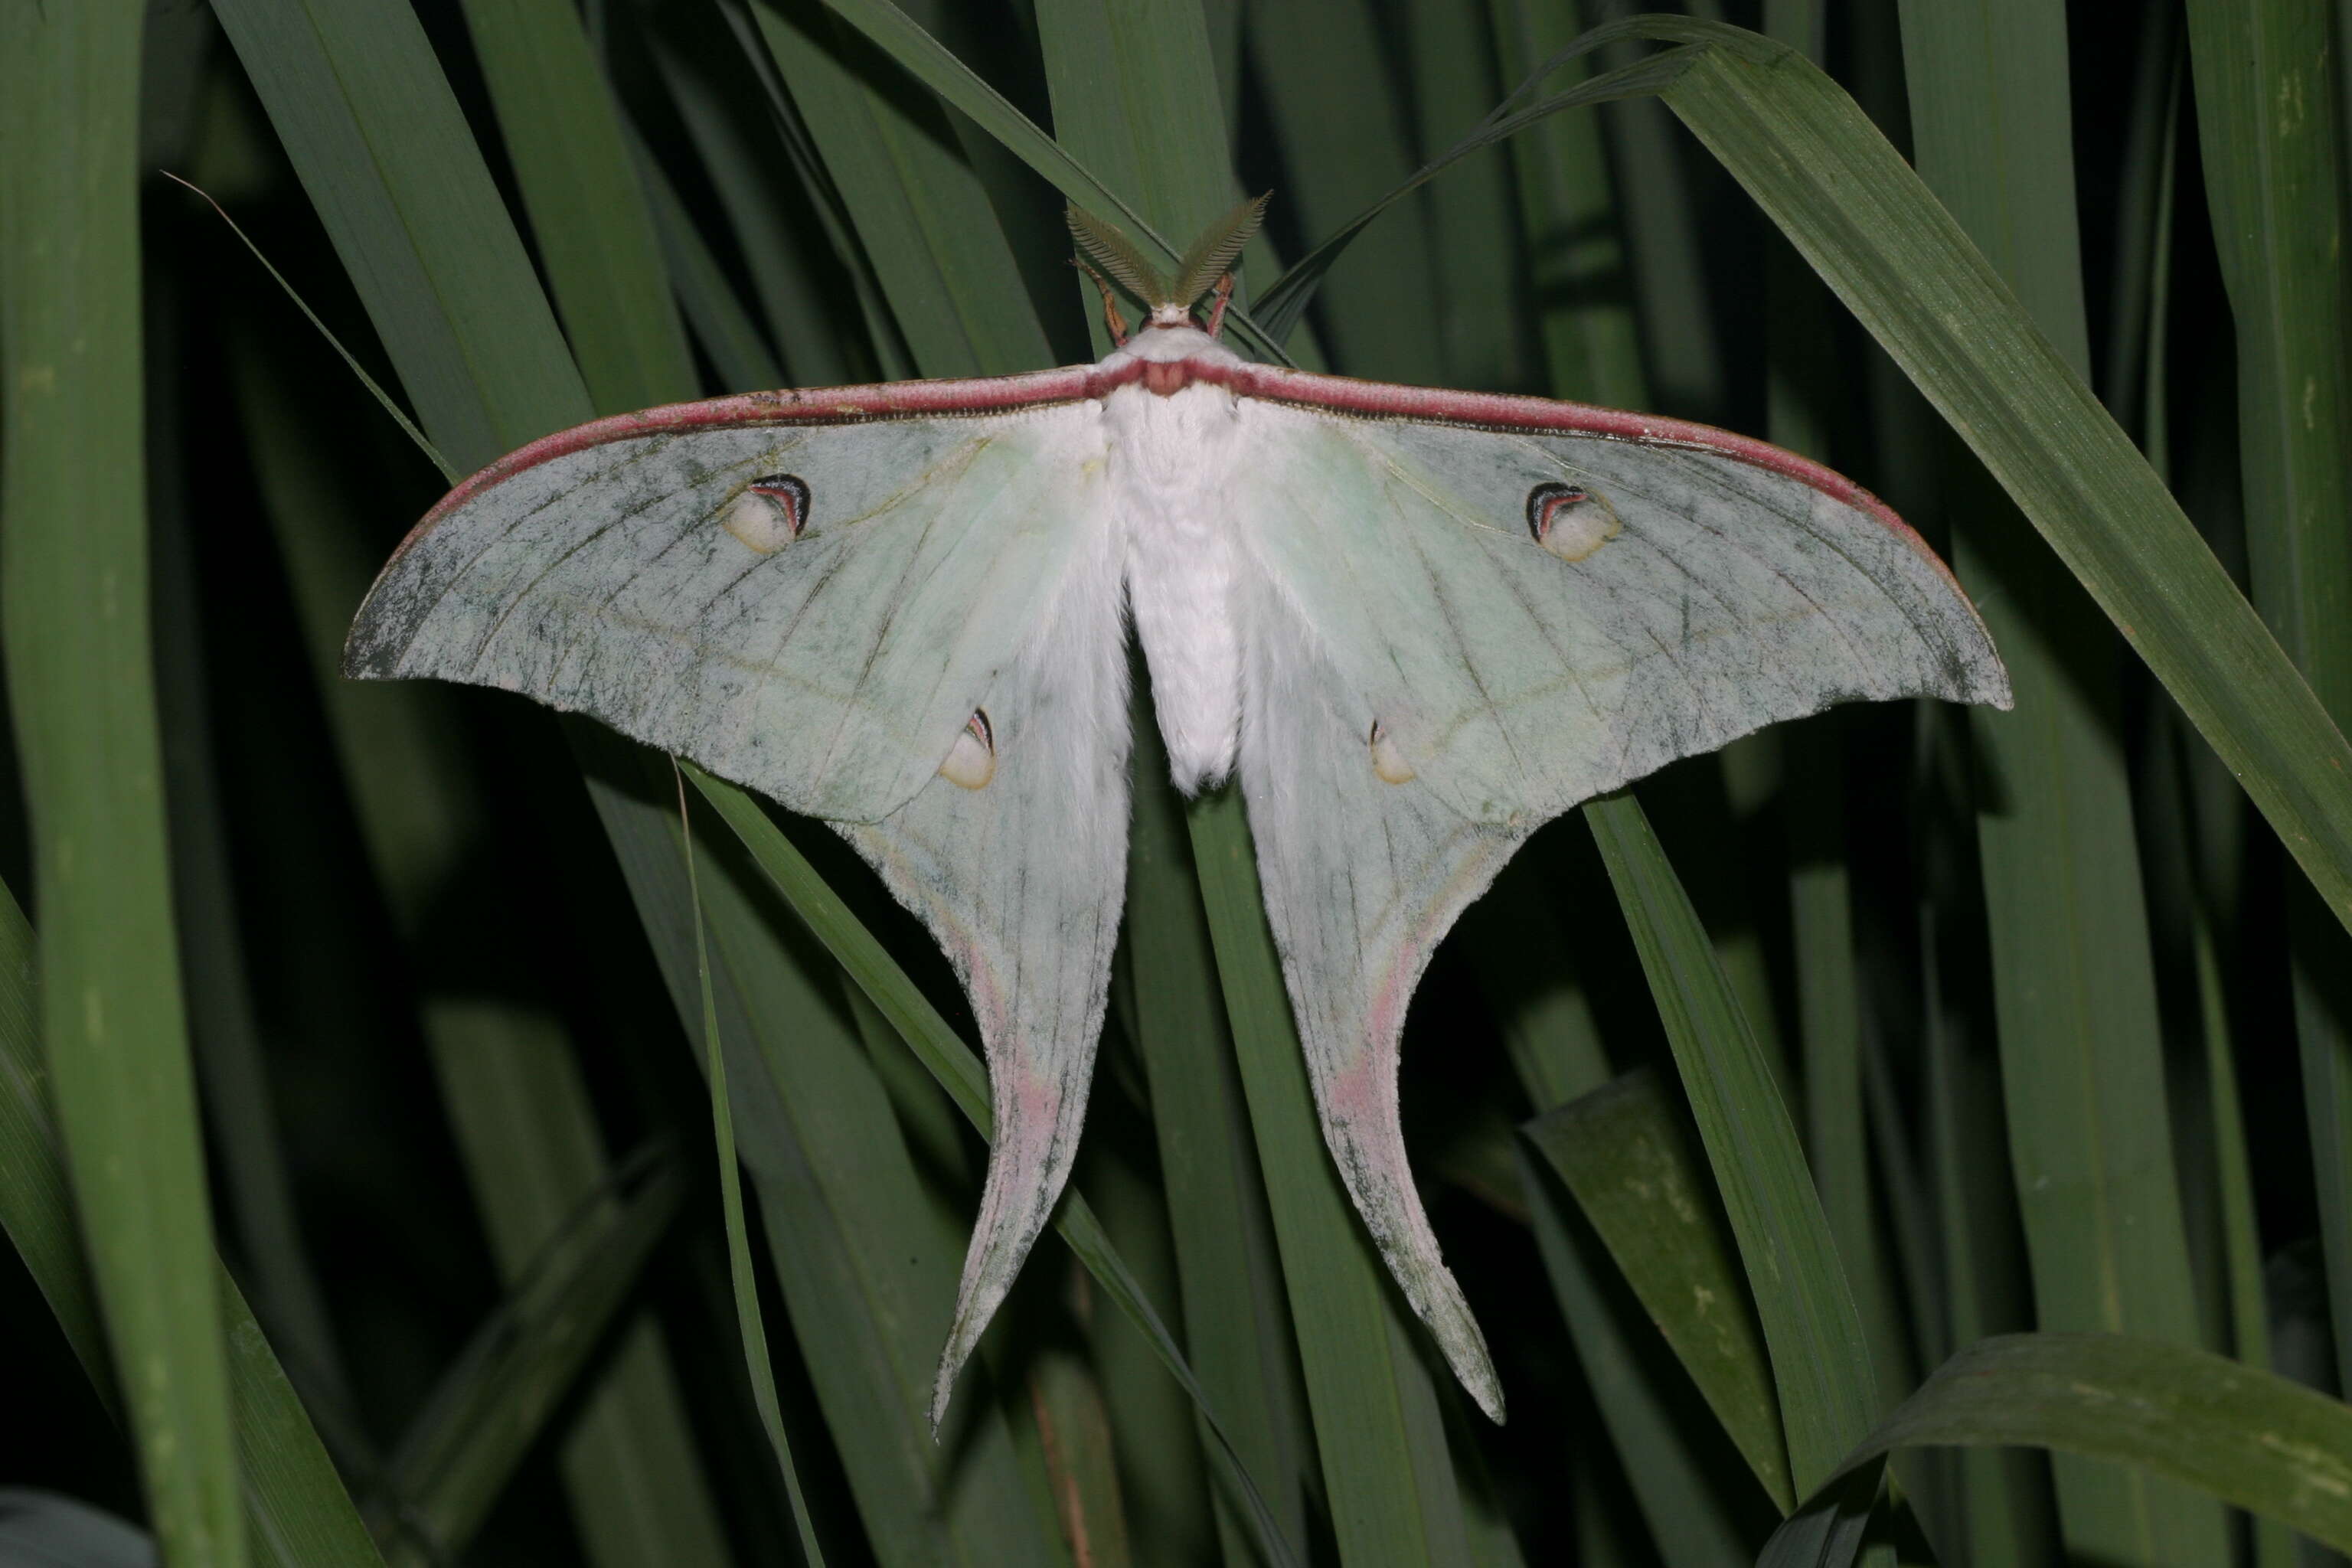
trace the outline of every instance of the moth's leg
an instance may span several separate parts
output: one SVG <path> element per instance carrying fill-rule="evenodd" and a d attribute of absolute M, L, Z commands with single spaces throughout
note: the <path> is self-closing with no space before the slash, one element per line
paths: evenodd
<path fill-rule="evenodd" d="M 1074 259 L 1072 264 L 1079 268 L 1094 283 L 1101 296 L 1107 328 L 1115 346 L 1124 346 L 1129 335 L 1125 320 L 1117 306 L 1112 289 L 1100 274 L 1084 261 Z"/>
<path fill-rule="evenodd" d="M 1206 330 L 1213 338 L 1218 336 L 1235 283 L 1234 274 L 1228 272 L 1221 277 L 1213 290 L 1214 301 Z"/>

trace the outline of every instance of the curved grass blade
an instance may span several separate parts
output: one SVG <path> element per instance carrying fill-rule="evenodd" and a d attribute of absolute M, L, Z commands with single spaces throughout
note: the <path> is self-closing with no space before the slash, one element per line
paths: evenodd
<path fill-rule="evenodd" d="M 1244 12 L 1252 63 L 1290 188 L 1282 193 L 1286 216 L 1303 233 L 1322 234 L 1381 193 L 1407 180 L 1420 161 L 1410 59 L 1420 51 L 1412 9 L 1362 0 L 1255 0 Z M 1470 234 L 1439 232 L 1432 197 L 1424 194 L 1403 220 L 1369 231 L 1362 254 L 1337 274 L 1318 322 L 1335 362 L 1359 375 L 1448 385 L 1443 321 L 1452 308 L 1441 284 L 1441 251 L 1475 242 Z"/>
<path fill-rule="evenodd" d="M 1258 325 L 1276 342 L 1286 341 L 1318 286 L 1340 253 L 1388 206 L 1474 153 L 1563 110 L 1661 92 L 1690 63 L 1681 50 L 1669 50 L 1591 78 L 1573 88 L 1505 113 L 1501 108 L 1452 147 L 1427 163 L 1411 177 L 1364 209 L 1297 261 L 1256 302 Z M 1587 35 L 1577 54 L 1627 35 L 1624 28 L 1613 25 Z M 1553 67 L 1549 64 L 1536 74 L 1544 75 Z"/>
<path fill-rule="evenodd" d="M 1866 1341 L 1789 1116 L 1767 1064 L 1729 989 L 1704 929 L 1633 797 L 1622 794 L 1589 804 L 1584 810 L 1622 906 L 1678 1067 L 1740 1254 L 1769 1353 L 1792 1479 L 1801 1492 L 1818 1488 L 1847 1449 L 1870 1429 L 1877 1401 Z"/>
<path fill-rule="evenodd" d="M 1594 29 L 1556 59 L 1631 36 L 1690 46 L 1651 57 L 1649 79 L 1618 78 L 1609 93 L 1658 92 L 1767 213 L 1991 470 L 2230 766 L 2339 921 L 2352 927 L 2352 749 L 2143 458 L 2034 327 L 1950 218 L 1844 93 L 1798 53 L 1736 27 L 1684 18 L 1647 16 Z M 1327 241 L 1257 301 L 1262 325 L 1282 321 L 1345 234 Z M 1523 87 L 1473 137 L 1504 134 L 1570 99 L 1587 102 L 1598 77 L 1572 92 L 1518 110 Z"/>
<path fill-rule="evenodd" d="M 2339 921 L 2352 925 L 2352 749 L 2158 479 L 2029 318 L 1958 227 L 1846 95 L 1802 58 L 1738 31 L 1681 22 L 1658 37 L 1714 39 L 1662 90 L 1666 101 L 1729 170 L 1987 466 L 2230 766 Z"/>
<path fill-rule="evenodd" d="M 682 775 L 677 781 L 682 844 L 689 893 L 694 904 L 693 923 L 697 973 L 701 996 L 706 1065 L 711 1102 L 731 1287 L 752 1395 L 787 1491 L 804 1560 L 814 1568 L 822 1568 L 824 1561 L 807 1508 L 783 1424 L 748 1239 L 740 1175 L 738 1166 L 733 1121 L 694 858 L 690 816 Z"/>
<path fill-rule="evenodd" d="M 1688 1150 L 1683 1125 L 1656 1076 L 1643 1069 L 1627 1075 L 1522 1126 L 1521 1134 L 1565 1184 L 1633 1289 L 1776 1506 L 1786 1515 L 1796 1504 L 1773 1381 L 1743 1281 L 1719 1227 L 1707 1176 Z"/>
<path fill-rule="evenodd" d="M 1002 374 L 1042 366 L 1052 357 L 1012 253 L 989 200 L 942 109 L 929 98 L 884 89 L 892 68 L 874 58 L 877 47 L 814 0 L 763 0 L 751 7 L 758 31 L 841 199 L 899 333 L 916 358 L 916 374 L 933 376 Z M 887 37 L 927 36 L 891 7 L 898 27 Z"/>
<path fill-rule="evenodd" d="M 2279 1376 L 2190 1347 L 2113 1335 L 2036 1333 L 1996 1336 L 1964 1349 L 1940 1367 L 1839 1465 L 1838 1476 L 1853 1475 L 1900 1448 L 1923 1446 L 2032 1446 L 2135 1466 L 2291 1526 L 2339 1551 L 2352 1549 L 2352 1408 Z"/>
<path fill-rule="evenodd" d="M 34 934 L 11 894 L 0 888 L 0 1229 L 6 1231 L 109 1412 L 121 1419 L 121 1405 L 108 1354 L 95 1289 L 77 1235 L 62 1142 L 49 1100 L 39 1040 L 38 961 Z M 216 1260 L 211 1265 L 227 1334 L 229 1376 L 248 1537 L 256 1561 L 283 1568 L 382 1568 L 383 1562 L 311 1423 L 235 1283 Z"/>
<path fill-rule="evenodd" d="M 41 1030 L 86 1252 L 123 1393 L 150 1518 L 164 1557 L 191 1568 L 236 1568 L 247 1561 L 227 1356 L 172 905 L 151 623 L 138 200 L 142 8 L 116 4 L 9 6 L 0 17 L 0 370 L 8 391 L 0 410 L 0 627 L 45 938 L 39 947 Z"/>
<path fill-rule="evenodd" d="M 686 762 L 679 769 L 715 808 L 794 912 L 871 1000 L 984 1137 L 991 1129 L 985 1067 L 751 795 Z M 1174 1341 L 1080 1194 L 1073 1190 L 1060 1202 L 1055 1226 L 1097 1282 L 1151 1343 L 1164 1365 L 1191 1396 L 1218 1439 L 1213 1453 L 1244 1497 L 1267 1563 L 1280 1564 L 1295 1562 L 1276 1528 L 1270 1510 Z"/>
<path fill-rule="evenodd" d="M 206 202 L 335 353 L 383 411 L 438 469 L 446 482 L 454 486 L 464 475 L 448 461 L 417 426 L 397 402 L 383 388 L 330 330 L 290 283 L 212 195 L 194 184 L 164 170 L 163 176 L 190 190 Z"/>

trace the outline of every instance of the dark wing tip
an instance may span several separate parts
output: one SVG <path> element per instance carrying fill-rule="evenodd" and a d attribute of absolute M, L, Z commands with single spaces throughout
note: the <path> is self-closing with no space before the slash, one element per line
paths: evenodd
<path fill-rule="evenodd" d="M 1964 700 L 1990 707 L 2000 711 L 2011 711 L 2015 706 L 2012 687 L 2005 666 L 1992 647 L 1988 637 L 1983 660 L 1969 671 L 1973 678 L 1969 682 Z"/>
<path fill-rule="evenodd" d="M 355 614 L 345 641 L 341 662 L 341 675 L 349 679 L 392 679 L 402 678 L 401 665 L 414 638 L 415 626 L 393 613 L 392 600 L 396 596 L 385 592 L 394 574 L 400 570 L 404 559 L 397 555 L 373 584 Z"/>

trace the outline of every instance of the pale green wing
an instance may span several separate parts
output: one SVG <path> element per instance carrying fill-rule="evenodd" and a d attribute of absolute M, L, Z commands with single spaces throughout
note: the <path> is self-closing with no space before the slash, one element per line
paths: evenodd
<path fill-rule="evenodd" d="M 1078 1143 L 1121 913 L 1129 817 L 1129 731 L 1120 570 L 1125 541 L 1114 528 L 1089 530 L 1075 569 L 1040 610 L 1032 634 L 983 701 L 984 720 L 966 732 L 955 765 L 877 824 L 842 824 L 839 829 L 932 931 L 962 981 L 983 1040 L 991 1080 L 994 1135 L 979 1216 L 961 1274 L 956 1313 L 937 1373 L 929 1419 L 938 1427 L 958 1372 L 1007 1291 L 1066 1182 Z"/>
<path fill-rule="evenodd" d="M 1838 701 L 1921 695 L 2008 705 L 2007 678 L 1979 621 L 1940 563 L 1893 515 L 1850 484 L 1792 456 L 1687 426 L 1655 442 L 1545 430 L 1487 430 L 1253 402 L 1257 445 L 1281 458 L 1250 464 L 1236 479 L 1234 505 L 1251 550 L 1288 594 L 1403 763 L 1458 809 L 1480 820 L 1539 824 L 1580 801 L 1772 722 L 1811 713 Z M 1554 502 L 1553 549 L 1536 539 L 1529 510 L 1538 497 Z"/>
<path fill-rule="evenodd" d="M 1128 747 L 1120 569 L 1125 542 L 1106 494 L 1101 421 L 1069 372 L 1045 375 L 732 399 L 602 422 L 524 449 L 460 487 L 408 540 L 373 590 L 352 632 L 346 670 L 358 677 L 434 677 L 512 689 L 594 718 L 835 825 L 937 937 L 966 988 L 985 1047 L 993 1094 L 993 1149 L 930 1414 L 937 1425 L 956 1373 L 1003 1298 L 1066 1180 L 1081 1124 L 1124 890 Z"/>
<path fill-rule="evenodd" d="M 693 761 L 803 812 L 843 821 L 874 821 L 907 800 L 936 772 L 974 709 L 1077 561 L 1085 524 L 1106 525 L 1100 423 L 1074 403 L 929 417 L 879 416 L 856 399 L 887 388 L 787 395 L 838 401 L 837 423 L 780 422 L 772 401 L 745 397 L 600 422 L 522 450 L 459 488 L 408 540 L 372 589 L 350 636 L 346 673 L 369 678 L 435 678 L 519 691 Z M 999 383 L 1057 384 L 1063 372 Z"/>
<path fill-rule="evenodd" d="M 1398 1088 L 1399 1037 L 1409 1003 L 1437 942 L 1528 836 L 1528 827 L 1473 821 L 1425 787 L 1384 782 L 1371 764 L 1360 693 L 1331 663 L 1278 581 L 1245 578 L 1241 596 L 1244 725 L 1238 760 L 1269 921 L 1276 942 L 1326 1141 L 1350 1196 L 1415 1313 L 1429 1326 L 1455 1373 L 1492 1419 L 1502 1420 L 1504 1400 L 1480 1331 L 1440 1250 L 1412 1183 L 1403 1146 Z"/>
<path fill-rule="evenodd" d="M 2008 705 L 2007 679 L 1978 618 L 1937 561 L 1881 506 L 1838 477 L 1762 446 L 1683 426 L 1650 440 L 1569 427 L 1576 421 L 1638 422 L 1600 411 L 1259 372 L 1265 392 L 1298 401 L 1247 400 L 1248 449 L 1227 494 L 1246 561 L 1244 726 L 1240 763 L 1268 905 L 1330 1152 L 1394 1275 L 1467 1389 L 1499 1420 L 1502 1398 L 1475 1324 L 1442 1259 L 1408 1171 L 1397 1110 L 1398 1039 L 1412 994 L 1435 945 L 1529 832 L 1578 802 L 1769 723 L 1852 699 L 1927 695 Z M 1466 420 L 1482 413 L 1557 426 L 1481 429 Z"/>

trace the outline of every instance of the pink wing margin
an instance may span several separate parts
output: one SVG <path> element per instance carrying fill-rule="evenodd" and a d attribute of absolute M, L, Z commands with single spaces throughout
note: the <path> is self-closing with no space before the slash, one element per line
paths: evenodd
<path fill-rule="evenodd" d="M 446 516 L 508 479 L 564 456 L 621 440 L 721 427 L 844 425 L 926 416 L 975 415 L 1073 402 L 1096 395 L 1102 378 L 1095 365 L 1080 365 L 1000 377 L 911 381 L 824 388 L 764 391 L 655 407 L 588 422 L 558 431 L 509 452 L 458 483 L 410 530 L 387 563 L 386 570 Z"/>
<path fill-rule="evenodd" d="M 1960 593 L 1946 562 L 1882 499 L 1834 469 L 1766 441 L 1706 425 L 1564 400 L 1425 388 L 1247 363 L 1203 376 L 1247 395 L 1346 415 L 1451 424 L 1477 428 L 1595 436 L 1635 444 L 1706 451 L 1790 478 L 1865 514 L 1901 540 Z"/>

